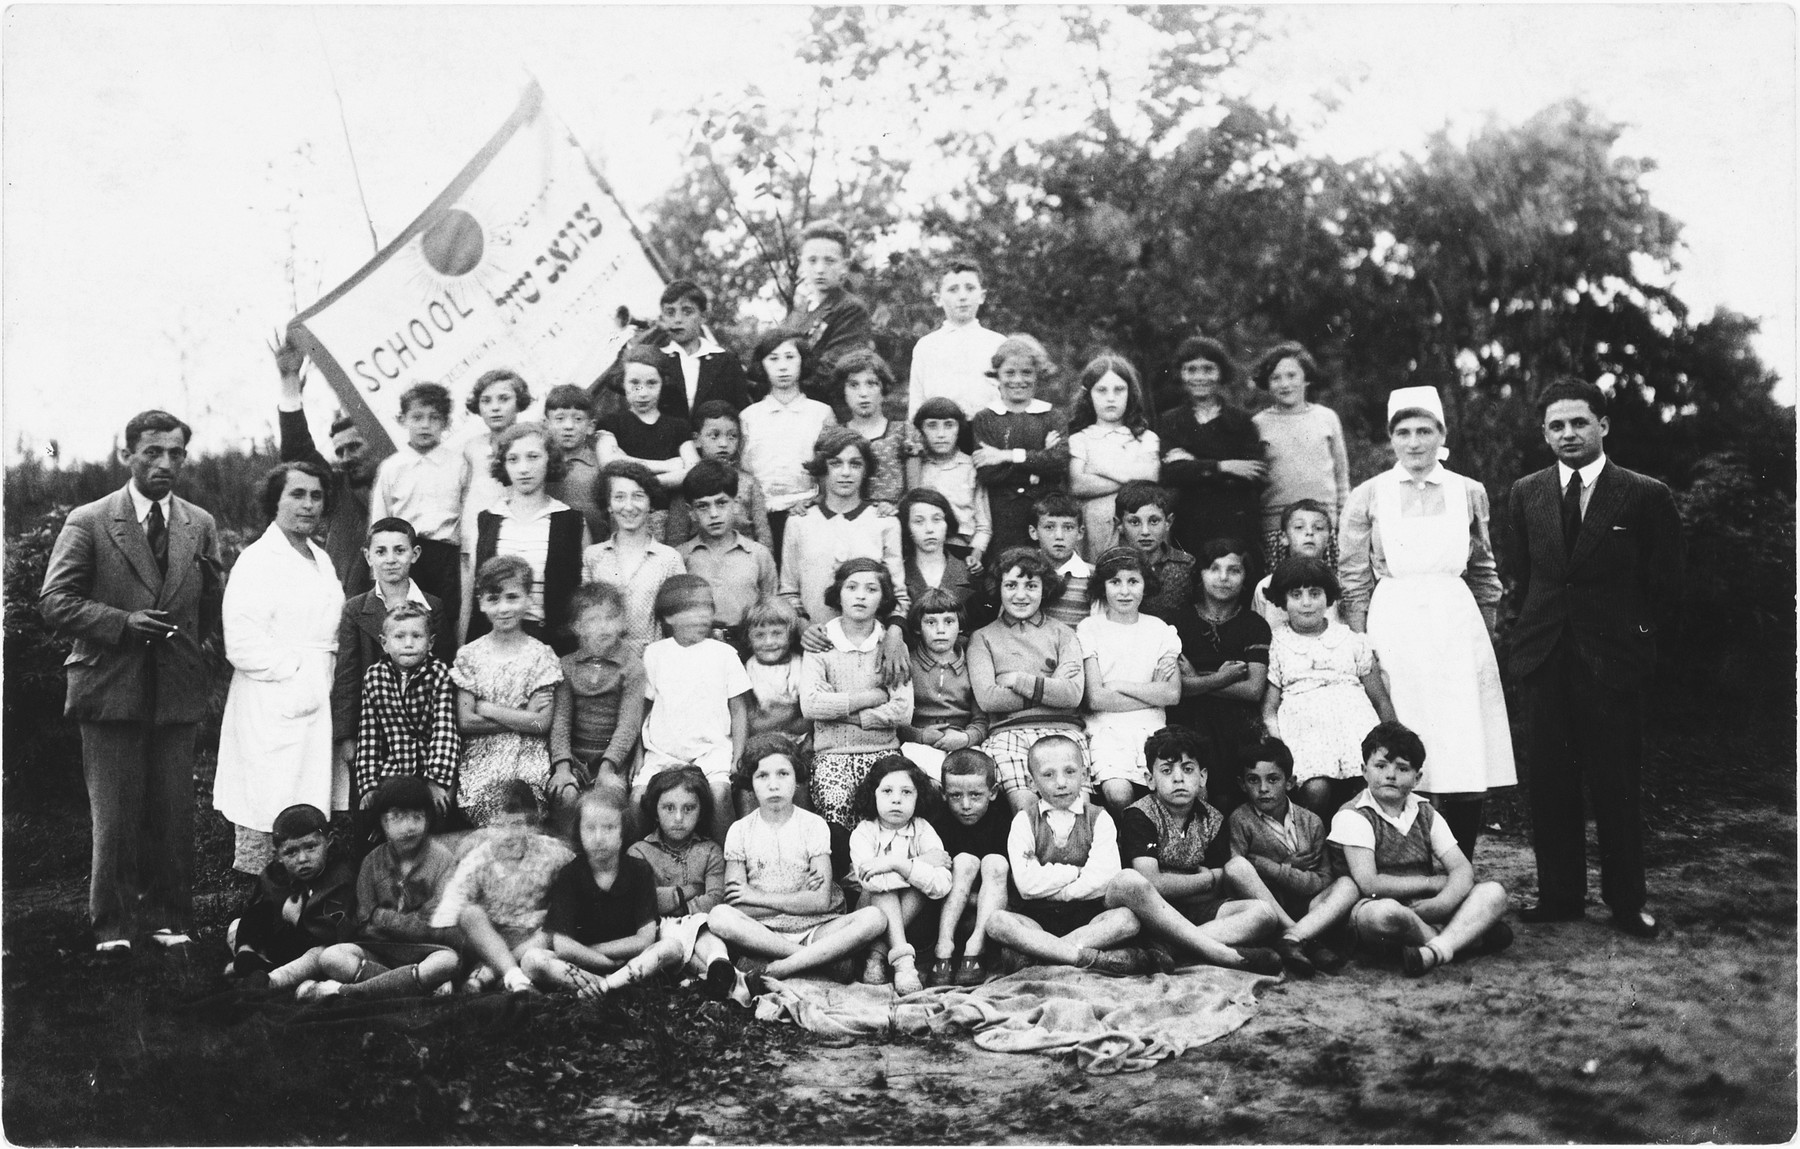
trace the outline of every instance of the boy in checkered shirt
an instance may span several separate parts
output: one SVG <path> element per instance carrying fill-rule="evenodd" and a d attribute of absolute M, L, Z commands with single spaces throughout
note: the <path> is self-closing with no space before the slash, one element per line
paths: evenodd
<path fill-rule="evenodd" d="M 398 776 L 420 776 L 426 781 L 441 827 L 454 811 L 454 798 L 461 747 L 456 717 L 455 689 L 448 667 L 431 653 L 431 618 L 428 609 L 408 601 L 392 609 L 383 622 L 381 643 L 386 657 L 371 664 L 364 676 L 360 724 L 353 765 L 357 792 L 362 796 L 357 814 L 357 838 L 362 854 L 376 842 L 378 828 L 368 809 L 382 780 Z"/>

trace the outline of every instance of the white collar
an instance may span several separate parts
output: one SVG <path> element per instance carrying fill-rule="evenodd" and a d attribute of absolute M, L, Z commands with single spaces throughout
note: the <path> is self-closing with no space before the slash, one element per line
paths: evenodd
<path fill-rule="evenodd" d="M 1579 469 L 1582 489 L 1592 488 L 1606 464 L 1606 457 L 1603 452 L 1597 459 Z M 1571 475 L 1577 472 L 1559 460 L 1557 464 L 1559 489 L 1566 489 Z"/>
<path fill-rule="evenodd" d="M 172 512 L 172 492 L 159 500 L 152 500 L 141 492 L 134 481 L 128 481 L 126 487 L 132 502 L 136 519 L 141 524 L 146 521 L 152 502 L 159 504 L 163 509 L 165 525 L 169 523 Z"/>
<path fill-rule="evenodd" d="M 880 647 L 884 632 L 879 623 L 872 629 L 868 637 L 860 642 L 851 640 L 844 632 L 841 617 L 831 619 L 826 625 L 827 636 L 837 650 L 846 652 L 873 653 Z"/>
<path fill-rule="evenodd" d="M 1423 483 L 1431 485 L 1443 485 L 1447 480 L 1447 473 L 1441 463 L 1434 463 L 1432 469 L 1422 476 L 1415 479 L 1403 464 L 1397 462 L 1390 471 L 1401 483 Z"/>
<path fill-rule="evenodd" d="M 1040 797 L 1038 801 L 1039 813 L 1047 818 L 1058 815 L 1065 816 L 1073 819 L 1085 816 L 1086 802 L 1085 796 L 1079 796 L 1071 807 L 1065 808 L 1057 807 L 1047 800 Z"/>
<path fill-rule="evenodd" d="M 496 501 L 490 509 L 505 518 L 520 522 L 530 522 L 547 517 L 557 512 L 570 509 L 566 504 L 554 498 L 549 498 L 533 515 L 525 516 L 516 513 L 510 498 L 503 498 Z"/>
<path fill-rule="evenodd" d="M 1423 801 L 1416 792 L 1409 793 L 1406 797 L 1403 810 L 1399 817 L 1390 816 L 1380 805 L 1369 790 L 1365 789 L 1359 793 L 1352 803 L 1354 807 L 1370 809 L 1403 833 L 1409 832 L 1418 815 L 1418 811 Z"/>
<path fill-rule="evenodd" d="M 1085 577 L 1091 575 L 1094 567 L 1088 563 L 1078 554 L 1072 554 L 1069 560 L 1057 569 L 1056 573 L 1065 576 Z"/>
<path fill-rule="evenodd" d="M 696 351 L 689 355 L 678 342 L 672 340 L 661 349 L 663 353 L 683 358 L 699 359 L 710 354 L 722 353 L 723 349 L 708 331 L 703 328 Z"/>
<path fill-rule="evenodd" d="M 404 601 L 415 603 L 421 606 L 428 606 L 424 593 L 415 581 L 409 578 Z M 379 583 L 373 588 L 377 601 L 388 607 L 387 602 L 381 591 Z"/>
<path fill-rule="evenodd" d="M 1050 403 L 1041 399 L 1033 398 L 1023 412 L 1012 412 L 1003 401 L 997 401 L 989 406 L 989 410 L 1002 415 L 1014 413 L 1039 414 L 1051 411 L 1053 409 Z"/>
<path fill-rule="evenodd" d="M 764 399 L 773 411 L 785 413 L 803 410 L 805 404 L 812 401 L 803 391 L 796 389 L 794 396 L 791 400 L 782 401 L 772 390 Z"/>

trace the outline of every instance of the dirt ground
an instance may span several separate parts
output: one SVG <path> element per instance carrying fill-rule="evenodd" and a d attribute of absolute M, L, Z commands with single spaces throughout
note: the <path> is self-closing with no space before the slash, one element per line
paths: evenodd
<path fill-rule="evenodd" d="M 238 892 L 215 857 L 204 874 L 201 913 L 209 928 L 185 965 L 145 956 L 128 968 L 95 968 L 85 954 L 82 816 L 6 812 L 4 1132 L 18 1143 L 447 1142 L 1139 1143 L 1778 1142 L 1796 1133 L 1795 828 L 1791 745 L 1735 756 L 1698 736 L 1666 742 L 1658 754 L 1685 762 L 1731 761 L 1704 774 L 1663 769 L 1651 784 L 1651 887 L 1665 937 L 1649 944 L 1611 931 L 1597 907 L 1584 923 L 1520 926 L 1511 951 L 1408 980 L 1395 968 L 1352 963 L 1340 976 L 1273 987 L 1242 1030 L 1146 1073 L 1094 1079 L 1046 1056 L 983 1053 L 964 1037 L 833 1044 L 658 988 L 589 1006 L 537 1001 L 517 1015 L 406 1033 L 270 1027 L 237 1013 L 194 1014 L 179 1003 L 218 990 L 219 929 Z M 1527 840 L 1514 828 L 1483 839 L 1477 868 L 1529 901 L 1534 875 Z"/>

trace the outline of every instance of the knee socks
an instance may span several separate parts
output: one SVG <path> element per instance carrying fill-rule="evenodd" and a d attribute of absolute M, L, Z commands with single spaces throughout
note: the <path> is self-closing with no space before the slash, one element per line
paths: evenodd
<path fill-rule="evenodd" d="M 419 966 L 415 964 L 392 970 L 382 970 L 370 977 L 359 970 L 359 981 L 344 984 L 339 994 L 346 998 L 373 1000 L 425 995 L 427 991 L 419 977 Z"/>

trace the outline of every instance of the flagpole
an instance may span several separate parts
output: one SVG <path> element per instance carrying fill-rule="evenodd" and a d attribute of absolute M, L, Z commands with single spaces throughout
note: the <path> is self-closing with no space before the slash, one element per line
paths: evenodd
<path fill-rule="evenodd" d="M 359 170 L 352 145 L 343 102 L 336 78 L 330 55 L 318 24 L 315 8 L 311 14 L 315 31 L 326 65 L 340 117 L 340 124 L 344 138 L 362 211 L 370 234 L 373 250 L 376 255 L 380 254 L 381 246 L 368 208 Z"/>

